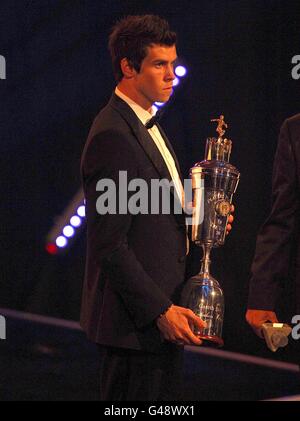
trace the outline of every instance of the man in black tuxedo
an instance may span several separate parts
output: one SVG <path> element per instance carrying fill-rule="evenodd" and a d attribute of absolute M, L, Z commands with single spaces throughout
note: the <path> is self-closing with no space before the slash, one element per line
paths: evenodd
<path fill-rule="evenodd" d="M 158 123 L 153 124 L 152 104 L 157 101 L 166 102 L 172 93 L 176 55 L 176 34 L 170 30 L 167 22 L 157 16 L 148 15 L 144 16 L 130 16 L 117 23 L 110 36 L 109 44 L 117 86 L 108 104 L 97 116 L 92 126 L 82 157 L 82 175 L 86 201 L 87 231 L 87 262 L 82 304 L 81 323 L 89 338 L 101 346 L 101 400 L 171 400 L 179 397 L 176 390 L 180 380 L 182 345 L 189 344 L 201 345 L 201 341 L 193 332 L 194 327 L 201 328 L 205 323 L 191 311 L 178 305 L 185 276 L 185 266 L 187 251 L 187 235 L 184 211 L 182 179 L 178 162 L 172 147 Z M 170 212 L 151 212 L 150 198 L 147 211 L 136 212 L 124 211 L 124 197 L 128 194 L 125 207 L 134 201 L 134 192 L 127 186 L 135 184 L 137 179 L 150 190 L 153 181 L 166 181 L 162 190 L 165 195 L 168 182 L 173 182 L 175 187 L 170 196 L 175 205 Z M 103 213 L 104 201 L 100 194 L 103 180 L 109 180 L 116 187 L 103 193 L 111 206 L 111 212 Z M 127 185 L 120 179 L 126 175 Z"/>
<path fill-rule="evenodd" d="M 273 170 L 272 199 L 272 206 L 271 213 L 262 227 L 257 239 L 256 250 L 252 268 L 252 274 L 246 319 L 257 335 L 262 337 L 262 324 L 268 321 L 277 322 L 276 307 L 284 284 L 292 274 L 294 281 L 295 314 L 300 314 L 300 272 L 299 223 L 300 209 L 299 204 L 300 194 L 299 190 L 300 182 L 300 113 L 286 120 L 281 128 Z"/>

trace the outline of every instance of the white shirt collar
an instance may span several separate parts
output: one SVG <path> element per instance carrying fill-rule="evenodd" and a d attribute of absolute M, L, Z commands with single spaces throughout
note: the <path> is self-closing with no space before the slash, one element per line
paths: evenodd
<path fill-rule="evenodd" d="M 124 94 L 116 87 L 115 90 L 115 94 L 127 103 L 135 113 L 142 123 L 145 125 L 147 121 L 153 117 L 154 113 L 153 109 L 151 107 L 151 113 L 144 109 L 130 98 Z"/>

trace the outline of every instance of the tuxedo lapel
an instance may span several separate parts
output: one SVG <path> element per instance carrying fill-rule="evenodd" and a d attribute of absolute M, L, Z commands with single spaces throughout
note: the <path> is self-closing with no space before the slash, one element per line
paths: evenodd
<path fill-rule="evenodd" d="M 128 105 L 128 104 L 121 99 L 117 95 L 113 94 L 109 104 L 118 111 L 127 122 L 133 131 L 133 132 L 140 144 L 158 172 L 162 179 L 167 179 L 172 181 L 169 171 L 163 158 L 160 152 L 145 126 L 143 125 L 134 112 Z"/>
<path fill-rule="evenodd" d="M 153 164 L 162 179 L 166 179 L 170 182 L 172 182 L 172 178 L 165 162 L 160 152 L 148 131 L 146 127 L 143 125 L 134 112 L 128 105 L 128 104 L 116 95 L 113 94 L 109 103 L 113 108 L 119 112 L 129 125 L 138 141 Z M 158 126 L 165 141 L 173 157 L 180 177 L 182 178 L 178 162 L 174 151 L 162 129 Z M 184 213 L 174 214 L 174 215 L 180 225 L 185 225 L 184 217 Z M 172 188 L 171 192 L 174 196 L 174 191 Z M 179 200 L 176 194 L 175 200 Z"/>
<path fill-rule="evenodd" d="M 161 126 L 157 123 L 156 124 L 169 150 L 174 160 L 178 174 L 180 178 L 182 183 L 183 183 L 183 179 L 179 163 L 177 157 L 173 148 L 164 131 Z"/>

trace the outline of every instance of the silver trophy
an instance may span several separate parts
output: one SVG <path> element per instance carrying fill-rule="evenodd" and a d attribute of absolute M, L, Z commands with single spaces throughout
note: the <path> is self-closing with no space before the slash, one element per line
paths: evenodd
<path fill-rule="evenodd" d="M 196 315 L 206 322 L 207 327 L 195 332 L 207 345 L 223 346 L 222 331 L 224 311 L 224 296 L 219 284 L 210 274 L 210 253 L 212 248 L 223 245 L 225 241 L 227 223 L 231 208 L 232 197 L 236 190 L 240 176 L 239 171 L 229 163 L 232 144 L 231 140 L 223 138 L 227 125 L 224 120 L 224 116 L 222 114 L 219 119 L 212 119 L 218 123 L 217 130 L 219 138 L 208 138 L 206 144 L 205 159 L 191 168 L 190 173 L 192 182 L 193 202 L 192 225 L 192 241 L 198 246 L 203 246 L 203 255 L 200 273 L 189 279 L 185 285 L 182 296 L 182 305 L 193 310 Z"/>

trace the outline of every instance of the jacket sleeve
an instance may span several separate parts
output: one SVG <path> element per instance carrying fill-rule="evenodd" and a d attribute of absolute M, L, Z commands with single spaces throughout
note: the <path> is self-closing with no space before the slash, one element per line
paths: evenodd
<path fill-rule="evenodd" d="M 134 216 L 127 212 L 122 213 L 118 211 L 119 207 L 119 191 L 127 187 L 127 185 L 120 186 L 119 179 L 119 171 L 126 172 L 127 183 L 138 176 L 138 169 L 134 153 L 127 138 L 121 133 L 111 131 L 99 134 L 89 143 L 83 156 L 82 173 L 85 193 L 88 230 L 88 252 L 98 266 L 105 264 L 111 274 L 109 278 L 110 286 L 120 296 L 138 328 L 148 325 L 160 314 L 172 304 L 168 297 L 162 291 L 154 280 L 147 274 L 128 243 L 128 234 L 134 222 Z M 104 179 L 111 179 L 116 186 L 116 190 L 112 189 L 111 194 L 106 197 L 112 206 L 112 212 L 101 214 L 97 211 L 97 201 L 102 193 L 96 190 L 97 182 Z M 128 193 L 127 204 L 131 194 Z M 116 196 L 115 209 L 114 213 L 114 202 Z"/>
<path fill-rule="evenodd" d="M 276 303 L 280 295 L 283 283 L 287 278 L 290 267 L 292 246 L 295 233 L 296 222 L 299 210 L 299 191 L 298 187 L 295 156 L 288 121 L 287 119 L 282 126 L 280 133 L 273 169 L 272 190 L 272 204 L 271 213 L 261 228 L 257 238 L 255 255 L 252 266 L 252 277 L 250 281 L 250 289 L 248 301 L 248 308 L 252 309 L 275 310 Z"/>

